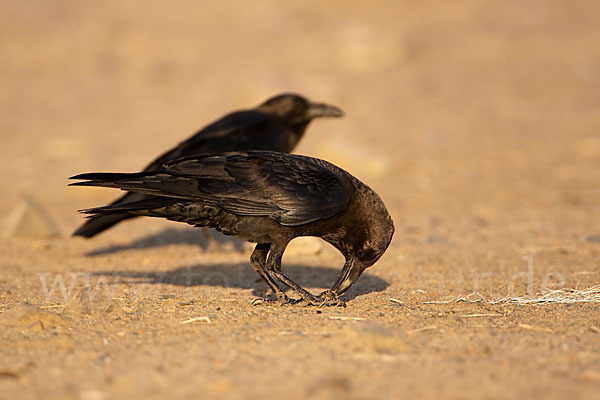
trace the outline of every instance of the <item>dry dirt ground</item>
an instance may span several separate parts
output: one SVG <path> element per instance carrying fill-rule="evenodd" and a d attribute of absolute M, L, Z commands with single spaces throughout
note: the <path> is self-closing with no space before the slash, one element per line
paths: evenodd
<path fill-rule="evenodd" d="M 600 2 L 591 0 L 368 2 L 326 1 L 129 1 L 3 1 L 0 17 L 0 145 L 3 235 L 0 254 L 0 399 L 262 398 L 589 399 L 600 397 L 600 318 L 597 293 L 582 291 L 600 284 Z M 118 194 L 105 188 L 66 188 L 67 176 L 86 171 L 133 171 L 198 128 L 232 109 L 252 106 L 278 92 L 291 90 L 341 106 L 347 113 L 345 119 L 314 121 L 297 151 L 337 162 L 372 186 L 386 202 L 397 226 L 394 241 L 385 255 L 346 296 L 347 308 L 252 306 L 251 301 L 266 290 L 248 264 L 249 250 L 228 243 L 208 248 L 201 232 L 178 224 L 150 219 L 127 222 L 90 241 L 69 237 L 82 219 L 75 210 L 105 203 Z M 332 248 L 305 240 L 296 244 L 283 260 L 289 273 L 315 292 L 330 286 L 344 261 Z M 515 304 L 505 298 L 535 299 L 559 288 L 575 288 L 571 303 Z"/>

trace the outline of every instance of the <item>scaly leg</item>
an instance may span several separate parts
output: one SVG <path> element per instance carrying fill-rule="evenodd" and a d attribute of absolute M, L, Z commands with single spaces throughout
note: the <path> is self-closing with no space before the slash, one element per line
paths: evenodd
<path fill-rule="evenodd" d="M 286 285 L 299 294 L 302 299 L 312 305 L 321 305 L 325 302 L 321 298 L 312 294 L 289 278 L 282 272 L 281 263 L 282 257 L 286 246 L 279 247 L 272 244 L 271 249 L 268 255 L 266 266 L 267 271 L 271 274 L 278 280 Z"/>
<path fill-rule="evenodd" d="M 256 246 L 250 258 L 251 264 L 254 270 L 260 275 L 280 301 L 283 303 L 287 303 L 291 301 L 289 297 L 284 293 L 273 278 L 268 273 L 265 268 L 266 259 L 270 249 L 270 243 L 258 243 Z M 253 304 L 259 304 L 258 299 L 253 302 Z M 261 302 L 266 301 L 263 298 Z"/>

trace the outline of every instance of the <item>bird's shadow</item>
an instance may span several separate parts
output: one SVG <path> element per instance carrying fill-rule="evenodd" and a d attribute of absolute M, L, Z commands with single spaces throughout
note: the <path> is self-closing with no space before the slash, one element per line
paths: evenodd
<path fill-rule="evenodd" d="M 181 244 L 188 245 L 196 245 L 203 251 L 207 251 L 213 246 L 222 249 L 242 252 L 244 248 L 243 242 L 227 236 L 211 231 L 199 229 L 185 229 L 167 228 L 156 233 L 148 235 L 126 244 L 111 245 L 88 252 L 85 256 L 102 256 L 129 250 L 158 247 Z"/>
<path fill-rule="evenodd" d="M 237 263 L 233 264 L 202 264 L 180 267 L 170 271 L 105 271 L 95 272 L 93 275 L 118 281 L 128 284 L 144 284 L 171 285 L 187 287 L 200 286 L 206 286 L 230 288 L 251 289 L 254 296 L 264 297 L 267 292 L 267 286 L 251 267 L 249 263 Z M 329 267 L 292 264 L 284 266 L 284 273 L 303 287 L 318 288 L 329 288 L 337 278 L 341 270 Z M 389 286 L 388 282 L 367 272 L 363 274 L 356 284 L 342 297 L 348 300 L 364 294 L 383 291 Z"/>

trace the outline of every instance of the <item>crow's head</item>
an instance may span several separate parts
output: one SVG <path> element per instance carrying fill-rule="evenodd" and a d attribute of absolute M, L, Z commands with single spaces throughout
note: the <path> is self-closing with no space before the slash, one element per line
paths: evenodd
<path fill-rule="evenodd" d="M 335 245 L 342 253 L 347 258 L 341 273 L 331 290 L 336 297 L 347 291 L 366 269 L 376 263 L 389 247 L 395 230 L 392 219 L 380 197 L 366 185 L 360 183 L 352 205 L 346 214 L 349 219 L 339 241 Z"/>
<path fill-rule="evenodd" d="M 258 107 L 259 111 L 272 115 L 278 116 L 287 122 L 291 126 L 308 123 L 314 118 L 319 117 L 340 117 L 344 115 L 342 110 L 335 106 L 324 103 L 314 103 L 309 101 L 300 95 L 288 93 L 275 96 L 269 99 Z"/>

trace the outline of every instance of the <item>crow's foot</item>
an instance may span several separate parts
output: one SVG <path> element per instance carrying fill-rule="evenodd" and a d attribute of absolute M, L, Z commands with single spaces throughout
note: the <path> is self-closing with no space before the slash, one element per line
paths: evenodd
<path fill-rule="evenodd" d="M 334 292 L 330 290 L 325 290 L 327 291 L 322 292 L 318 297 L 322 302 L 321 306 L 329 306 L 346 307 L 346 305 L 345 301 L 339 298 Z"/>
<path fill-rule="evenodd" d="M 326 290 L 318 296 L 311 295 L 304 295 L 302 300 L 307 303 L 305 304 L 308 306 L 327 307 L 331 306 L 344 307 L 346 306 L 345 302 L 337 297 L 331 290 Z"/>
<path fill-rule="evenodd" d="M 287 305 L 293 305 L 298 303 L 302 301 L 301 299 L 297 299 L 288 297 L 285 293 L 281 292 L 276 294 L 277 298 L 276 299 L 264 297 L 265 298 L 258 298 L 253 300 L 251 304 L 255 306 L 263 304 L 267 305 L 278 304 L 282 306 Z"/>

